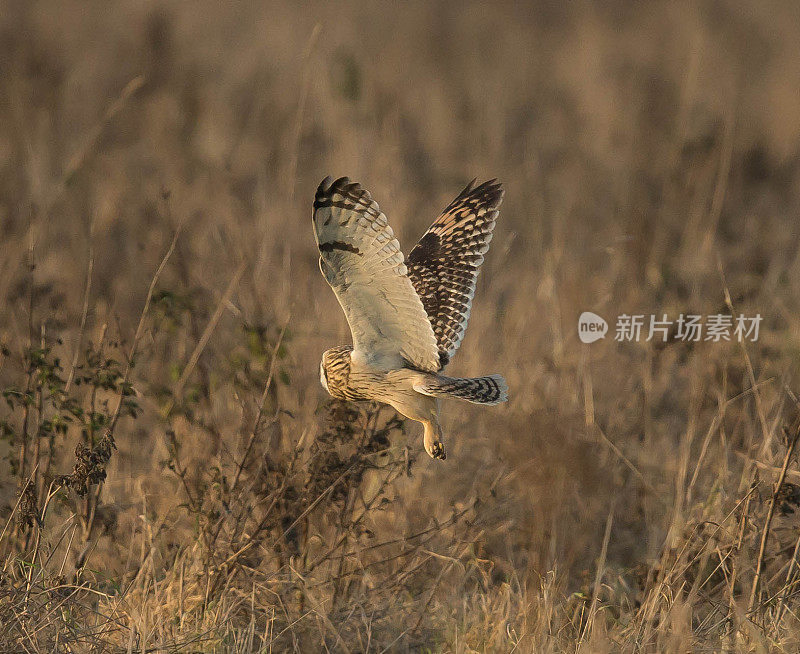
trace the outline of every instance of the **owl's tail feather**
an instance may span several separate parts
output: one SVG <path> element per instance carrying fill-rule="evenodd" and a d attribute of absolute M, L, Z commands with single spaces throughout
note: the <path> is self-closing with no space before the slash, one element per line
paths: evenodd
<path fill-rule="evenodd" d="M 478 404 L 493 405 L 508 401 L 508 387 L 502 375 L 493 375 L 475 378 L 452 378 L 436 375 L 428 375 L 423 382 L 413 386 L 415 390 L 423 394 L 438 397 L 451 397 Z"/>

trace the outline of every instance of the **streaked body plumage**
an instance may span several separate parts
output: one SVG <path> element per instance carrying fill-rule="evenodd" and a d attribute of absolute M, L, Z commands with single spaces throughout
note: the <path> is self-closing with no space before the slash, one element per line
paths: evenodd
<path fill-rule="evenodd" d="M 507 387 L 499 375 L 467 379 L 446 377 L 440 374 L 462 341 L 470 312 L 478 270 L 489 245 L 503 193 L 500 185 L 489 181 L 477 187 L 471 184 L 443 211 L 406 260 L 387 220 L 367 191 L 343 177 L 333 182 L 327 177 L 320 185 L 315 196 L 313 218 L 315 236 L 320 253 L 320 269 L 343 308 L 353 336 L 353 345 L 331 348 L 324 353 L 320 367 L 320 381 L 331 396 L 347 401 L 372 400 L 392 405 L 400 413 L 423 424 L 425 449 L 433 458 L 445 458 L 439 423 L 439 397 L 451 397 L 481 404 L 495 404 L 507 400 Z"/>

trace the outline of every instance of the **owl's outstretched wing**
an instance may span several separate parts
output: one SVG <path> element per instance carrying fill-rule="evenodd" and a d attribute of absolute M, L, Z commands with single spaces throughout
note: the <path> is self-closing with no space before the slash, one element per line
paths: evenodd
<path fill-rule="evenodd" d="M 333 290 L 344 311 L 352 333 L 355 359 L 361 357 L 370 366 L 385 369 L 399 368 L 405 365 L 434 373 L 439 367 L 437 341 L 424 307 L 408 276 L 403 254 L 387 219 L 369 193 L 358 184 L 343 178 L 332 181 L 329 176 L 318 186 L 313 207 L 313 226 L 320 253 L 320 269 Z"/>
<path fill-rule="evenodd" d="M 489 247 L 504 192 L 501 185 L 495 179 L 476 186 L 474 179 L 448 206 L 423 236 L 407 257 L 408 275 L 425 309 L 437 340 L 441 369 L 447 364 L 459 347 L 466 330 L 480 266 Z"/>

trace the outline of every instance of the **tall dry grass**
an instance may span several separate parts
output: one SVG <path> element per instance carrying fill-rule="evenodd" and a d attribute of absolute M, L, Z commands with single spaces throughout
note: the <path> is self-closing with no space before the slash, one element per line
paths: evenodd
<path fill-rule="evenodd" d="M 127 2 L 7 3 L 0 14 L 0 284 L 1 310 L 0 649 L 11 652 L 88 651 L 454 651 L 578 652 L 795 651 L 800 647 L 797 435 L 800 349 L 800 156 L 800 11 L 794 3 L 551 3 L 249 4 Z M 401 422 L 387 407 L 339 405 L 327 399 L 317 380 L 320 352 L 349 338 L 344 318 L 317 268 L 309 217 L 314 188 L 324 175 L 350 175 L 372 190 L 407 248 L 471 177 L 502 179 L 507 193 L 465 341 L 450 370 L 461 375 L 502 372 L 510 382 L 511 402 L 495 409 L 445 405 L 446 463 L 427 459 L 416 424 Z M 758 342 L 579 343 L 575 323 L 585 309 L 614 320 L 618 314 L 742 313 L 764 317 Z"/>

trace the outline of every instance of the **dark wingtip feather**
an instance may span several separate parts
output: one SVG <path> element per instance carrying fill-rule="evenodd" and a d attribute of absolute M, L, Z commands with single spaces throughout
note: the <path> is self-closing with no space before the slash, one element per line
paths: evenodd
<path fill-rule="evenodd" d="M 330 196 L 333 185 L 337 182 L 332 182 L 332 177 L 328 174 L 320 183 L 316 191 L 314 201 L 314 207 L 315 211 L 321 205 L 324 200 Z"/>
<path fill-rule="evenodd" d="M 314 207 L 316 209 L 329 204 L 334 193 L 338 193 L 341 195 L 347 195 L 361 190 L 359 183 L 351 183 L 349 178 L 345 176 L 332 181 L 332 177 L 329 175 L 324 178 L 319 185 L 315 194 Z"/>
<path fill-rule="evenodd" d="M 315 194 L 318 196 L 323 195 L 327 195 L 335 191 L 337 191 L 347 187 L 350 183 L 349 177 L 341 177 L 334 180 L 329 174 L 320 183 Z"/>
<path fill-rule="evenodd" d="M 334 205 L 339 206 L 333 199 L 335 195 L 341 196 L 351 203 L 363 207 L 368 207 L 373 202 L 371 194 L 357 182 L 351 182 L 350 178 L 346 177 L 341 177 L 331 182 L 331 176 L 327 176 L 319 185 L 316 192 L 313 207 L 315 211 L 320 208 Z M 379 211 L 377 204 L 374 204 L 375 211 Z"/>
<path fill-rule="evenodd" d="M 482 204 L 493 210 L 498 208 L 502 202 L 505 192 L 501 184 L 496 178 L 483 182 L 476 186 L 477 178 L 474 178 L 461 192 L 445 210 L 445 213 L 449 210 L 457 206 L 467 200 L 473 198 L 477 200 L 481 200 Z"/>

